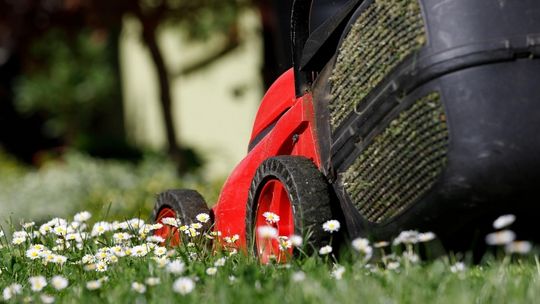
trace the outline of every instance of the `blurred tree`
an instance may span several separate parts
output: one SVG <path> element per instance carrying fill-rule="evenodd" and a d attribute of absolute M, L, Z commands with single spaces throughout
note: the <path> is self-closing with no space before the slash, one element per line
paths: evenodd
<path fill-rule="evenodd" d="M 116 52 L 124 18 L 129 15 L 137 18 L 141 25 L 141 38 L 148 49 L 158 76 L 160 96 L 169 154 L 178 166 L 179 172 L 189 168 L 189 158 L 193 158 L 192 150 L 185 148 L 178 139 L 171 112 L 172 102 L 170 84 L 171 77 L 190 73 L 206 66 L 235 49 L 240 43 L 238 31 L 238 18 L 242 9 L 252 4 L 249 0 L 114 0 L 0 0 L 0 67 L 3 47 L 24 60 L 23 66 L 27 73 L 19 82 L 18 108 L 28 114 L 46 110 L 58 119 L 47 122 L 48 129 L 54 135 L 66 130 L 68 141 L 73 139 L 80 128 L 90 124 L 99 125 L 95 120 L 79 115 L 87 110 L 95 110 L 102 99 L 111 99 L 107 95 L 115 79 L 119 79 L 117 54 L 113 55 L 114 67 L 109 67 L 101 59 L 91 58 L 95 53 L 104 51 L 100 38 L 110 42 Z M 165 25 L 173 25 L 185 31 L 190 39 L 205 39 L 216 33 L 225 37 L 223 47 L 214 49 L 205 58 L 187 67 L 173 69 L 167 66 L 157 39 L 159 31 Z M 9 37 L 8 41 L 2 41 L 2 37 Z M 115 103 L 121 105 L 121 98 Z"/>
<path fill-rule="evenodd" d="M 159 85 L 160 99 L 165 126 L 169 154 L 178 167 L 179 171 L 185 171 L 189 165 L 186 161 L 186 157 L 190 154 L 190 150 L 183 147 L 179 142 L 172 114 L 172 101 L 170 83 L 171 78 L 175 73 L 167 68 L 164 57 L 157 40 L 159 28 L 164 25 L 174 25 L 184 30 L 190 39 L 205 39 L 212 34 L 221 34 L 227 38 L 222 46 L 200 61 L 182 69 L 179 73 L 184 74 L 201 68 L 218 59 L 232 50 L 239 44 L 238 25 L 238 18 L 242 9 L 251 4 L 248 0 L 206 0 L 202 1 L 182 0 L 79 0 L 89 10 L 92 24 L 97 27 L 114 28 L 121 27 L 124 16 L 129 15 L 134 16 L 141 24 L 141 38 L 148 49 L 157 73 Z"/>

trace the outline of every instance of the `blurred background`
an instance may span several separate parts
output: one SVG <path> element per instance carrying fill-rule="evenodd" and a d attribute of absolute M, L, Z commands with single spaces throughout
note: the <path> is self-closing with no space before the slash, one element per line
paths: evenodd
<path fill-rule="evenodd" d="M 82 209 L 117 219 L 135 216 L 148 217 L 156 194 L 167 188 L 193 187 L 203 193 L 210 205 L 214 203 L 225 178 L 246 153 L 253 120 L 261 98 L 274 79 L 291 66 L 289 32 L 291 0 L 0 0 L 0 222 L 10 218 L 14 221 L 69 215 Z M 321 23 L 339 1 L 315 1 L 319 8 L 311 23 Z"/>

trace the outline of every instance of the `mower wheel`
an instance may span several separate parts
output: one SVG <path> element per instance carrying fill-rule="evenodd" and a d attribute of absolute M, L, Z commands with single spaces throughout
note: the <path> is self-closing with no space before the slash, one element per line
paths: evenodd
<path fill-rule="evenodd" d="M 325 178 L 312 161 L 306 158 L 295 156 L 280 156 L 266 159 L 258 168 L 251 184 L 247 203 L 246 234 L 249 248 L 253 248 L 254 253 L 258 256 L 262 263 L 267 263 L 272 256 L 281 261 L 286 260 L 287 256 L 292 256 L 293 248 L 287 244 L 285 238 L 294 235 L 302 236 L 304 240 L 304 248 L 309 252 L 330 242 L 330 234 L 322 230 L 322 224 L 332 218 L 329 187 Z M 278 238 L 273 238 L 263 234 L 263 230 L 277 232 Z M 267 219 L 271 213 L 279 216 L 279 220 Z M 275 230 L 268 228 L 260 228 L 267 226 L 273 227 Z"/>
<path fill-rule="evenodd" d="M 199 214 L 204 213 L 212 217 L 211 212 L 202 196 L 196 190 L 182 189 L 178 190 L 168 190 L 163 192 L 158 195 L 153 212 L 153 218 L 154 222 L 163 224 L 163 227 L 155 231 L 154 235 L 164 238 L 172 246 L 176 246 L 181 242 L 180 233 L 176 227 L 162 223 L 162 219 L 169 217 L 178 219 L 181 225 L 188 225 L 197 222 L 196 217 Z M 212 218 L 205 223 L 200 223 L 204 226 L 198 231 L 209 231 L 212 225 Z"/>

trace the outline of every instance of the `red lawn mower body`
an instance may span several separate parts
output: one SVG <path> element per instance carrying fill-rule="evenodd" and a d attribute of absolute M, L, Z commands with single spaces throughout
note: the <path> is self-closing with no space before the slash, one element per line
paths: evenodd
<path fill-rule="evenodd" d="M 248 199 L 248 192 L 256 171 L 263 161 L 271 157 L 281 155 L 293 155 L 306 157 L 319 166 L 320 162 L 316 138 L 313 107 L 311 95 L 307 94 L 299 98 L 295 98 L 295 90 L 293 70 L 291 68 L 281 76 L 269 89 L 264 97 L 257 113 L 249 145 L 254 145 L 247 155 L 236 167 L 226 181 L 223 187 L 217 203 L 213 209 L 215 217 L 215 230 L 220 231 L 223 237 L 228 236 L 239 235 L 239 245 L 243 247 L 246 245 L 246 203 Z M 292 229 L 288 234 L 281 234 L 286 232 L 281 230 L 280 235 L 289 235 L 293 233 Z M 279 214 L 279 210 L 274 210 L 275 214 Z"/>

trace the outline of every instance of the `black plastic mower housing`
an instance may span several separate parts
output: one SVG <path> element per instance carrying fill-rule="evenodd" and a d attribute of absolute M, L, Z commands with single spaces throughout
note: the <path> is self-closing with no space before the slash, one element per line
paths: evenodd
<path fill-rule="evenodd" d="M 444 239 L 504 212 L 523 214 L 540 211 L 540 196 L 537 190 L 540 184 L 540 0 L 503 1 L 483 0 L 364 0 L 356 9 L 342 33 L 337 51 L 322 70 L 303 71 L 318 75 L 311 88 L 314 98 L 318 123 L 317 129 L 324 174 L 333 185 L 341 207 L 350 237 L 369 236 L 375 239 L 386 239 L 405 229 L 432 230 Z"/>

